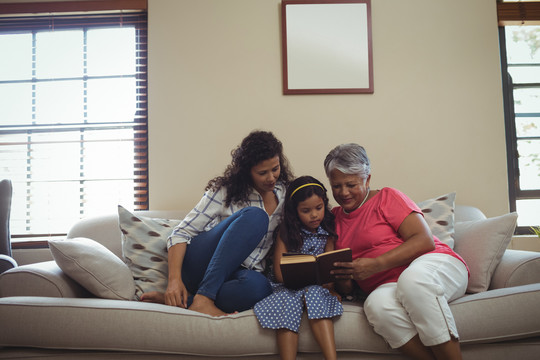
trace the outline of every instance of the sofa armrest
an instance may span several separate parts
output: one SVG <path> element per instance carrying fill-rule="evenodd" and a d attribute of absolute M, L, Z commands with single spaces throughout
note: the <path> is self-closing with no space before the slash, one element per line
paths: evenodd
<path fill-rule="evenodd" d="M 494 289 L 505 288 L 536 283 L 540 283 L 540 252 L 527 251 L 507 249 L 503 255 L 501 261 L 495 270 L 491 280 L 490 289 Z"/>
<path fill-rule="evenodd" d="M 0 297 L 19 296 L 70 297 L 71 298 L 82 297 L 95 297 L 76 282 L 67 276 L 58 266 L 54 261 L 43 262 L 20 266 L 9 270 L 0 275 Z"/>

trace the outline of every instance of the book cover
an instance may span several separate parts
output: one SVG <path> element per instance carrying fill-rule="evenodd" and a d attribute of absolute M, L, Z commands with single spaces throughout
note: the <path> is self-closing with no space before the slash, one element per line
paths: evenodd
<path fill-rule="evenodd" d="M 320 285 L 331 282 L 336 280 L 334 276 L 329 272 L 336 267 L 332 266 L 334 262 L 352 262 L 352 251 L 348 248 L 318 254 L 318 256 L 294 253 L 284 253 L 280 262 L 280 266 L 285 286 L 292 289 L 296 289 L 315 284 Z"/>

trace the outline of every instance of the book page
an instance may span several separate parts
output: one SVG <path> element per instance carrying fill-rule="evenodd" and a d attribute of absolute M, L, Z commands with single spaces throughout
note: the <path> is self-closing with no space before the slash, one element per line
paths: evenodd
<path fill-rule="evenodd" d="M 318 258 L 330 255 L 331 254 L 345 252 L 347 252 L 351 249 L 347 248 L 343 248 L 345 249 L 340 249 L 326 252 L 322 253 L 317 256 Z"/>
<path fill-rule="evenodd" d="M 312 255 L 297 255 L 299 254 L 291 255 L 287 255 L 285 253 L 282 257 L 280 262 L 281 264 L 298 263 L 312 262 L 316 261 L 316 258 Z"/>

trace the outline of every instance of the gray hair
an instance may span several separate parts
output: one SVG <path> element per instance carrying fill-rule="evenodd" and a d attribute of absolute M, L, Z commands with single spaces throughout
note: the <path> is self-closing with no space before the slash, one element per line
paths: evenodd
<path fill-rule="evenodd" d="M 364 147 L 354 143 L 340 144 L 329 152 L 324 161 L 324 166 L 327 177 L 330 177 L 330 172 L 335 169 L 336 169 L 345 174 L 357 175 L 363 179 L 367 179 L 371 172 L 370 162 Z"/>

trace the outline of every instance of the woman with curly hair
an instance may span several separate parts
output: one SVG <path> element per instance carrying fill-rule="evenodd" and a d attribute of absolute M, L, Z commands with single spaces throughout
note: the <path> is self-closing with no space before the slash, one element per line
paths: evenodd
<path fill-rule="evenodd" d="M 142 295 L 141 301 L 156 302 L 185 308 L 214 316 L 221 316 L 237 311 L 247 310 L 273 291 L 268 280 L 261 272 L 265 269 L 264 259 L 273 245 L 273 232 L 280 221 L 286 188 L 292 177 L 287 160 L 283 153 L 282 143 L 270 132 L 252 131 L 232 153 L 232 161 L 223 174 L 209 181 L 204 196 L 194 208 L 173 231 L 167 242 L 169 268 L 168 285 L 165 293 L 150 292 Z"/>

